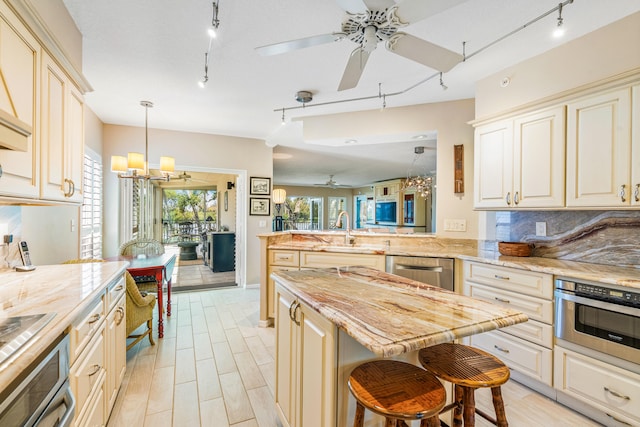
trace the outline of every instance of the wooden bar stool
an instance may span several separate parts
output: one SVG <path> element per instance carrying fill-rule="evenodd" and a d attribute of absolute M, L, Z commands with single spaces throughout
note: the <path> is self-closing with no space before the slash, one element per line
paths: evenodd
<path fill-rule="evenodd" d="M 454 403 L 447 406 L 444 411 L 454 408 L 453 426 L 462 426 L 462 416 L 464 420 L 464 427 L 471 427 L 475 426 L 475 412 L 495 425 L 502 427 L 508 427 L 500 386 L 508 381 L 510 374 L 509 368 L 497 358 L 490 354 L 474 347 L 450 343 L 445 343 L 421 349 L 418 358 L 423 367 L 437 377 L 455 384 L 455 396 Z M 475 407 L 474 391 L 478 388 L 486 388 L 491 387 L 492 399 L 496 415 L 495 419 Z"/>
<path fill-rule="evenodd" d="M 349 388 L 357 402 L 356 412 L 353 427 L 363 427 L 365 408 L 386 418 L 385 427 L 406 426 L 405 420 L 421 420 L 421 427 L 440 427 L 440 422 L 438 416 L 446 401 L 446 392 L 440 381 L 433 375 L 417 366 L 404 362 L 384 359 L 368 362 L 356 367 L 352 372 L 348 381 Z"/>

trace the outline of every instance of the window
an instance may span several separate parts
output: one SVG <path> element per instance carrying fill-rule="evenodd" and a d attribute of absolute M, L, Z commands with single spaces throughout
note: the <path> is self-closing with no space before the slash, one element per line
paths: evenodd
<path fill-rule="evenodd" d="M 102 190 L 103 186 L 102 171 L 102 165 L 100 157 L 94 153 L 86 150 L 84 158 L 83 179 L 83 187 L 84 191 L 81 212 L 81 237 L 80 258 L 102 258 Z"/>
<path fill-rule="evenodd" d="M 346 205 L 346 198 L 342 197 L 328 197 L 328 218 L 329 228 L 333 229 L 337 228 L 336 223 L 337 218 L 340 211 L 344 210 Z M 346 217 L 342 222 L 342 226 L 341 228 L 345 229 L 349 226 L 346 223 Z"/>
<path fill-rule="evenodd" d="M 317 197 L 299 196 L 291 196 L 286 198 L 283 208 L 281 212 L 284 220 L 284 230 L 317 230 L 322 229 L 321 219 L 322 217 L 322 198 Z"/>

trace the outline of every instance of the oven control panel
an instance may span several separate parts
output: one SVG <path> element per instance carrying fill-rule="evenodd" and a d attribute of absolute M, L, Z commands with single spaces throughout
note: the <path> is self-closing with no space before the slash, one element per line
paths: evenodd
<path fill-rule="evenodd" d="M 581 283 L 575 283 L 575 292 L 580 295 L 613 302 L 620 303 L 625 305 L 636 306 L 640 307 L 640 293 L 626 291 L 622 291 L 617 289 L 612 289 L 607 287 Z"/>

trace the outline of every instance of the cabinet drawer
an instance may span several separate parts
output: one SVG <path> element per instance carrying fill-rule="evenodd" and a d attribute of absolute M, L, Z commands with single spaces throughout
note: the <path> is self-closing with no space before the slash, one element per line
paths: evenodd
<path fill-rule="evenodd" d="M 86 409 L 80 421 L 75 422 L 75 427 L 100 427 L 105 425 L 107 417 L 105 415 L 104 397 L 105 395 L 104 391 L 105 381 L 105 377 L 103 376 L 100 383 L 100 386 L 89 402 L 87 402 Z"/>
<path fill-rule="evenodd" d="M 93 335 L 99 328 L 103 321 L 105 316 L 103 300 L 104 296 L 103 294 L 85 314 L 74 321 L 71 326 L 70 335 L 70 354 L 71 364 L 73 364 L 76 359 L 80 354 L 91 339 Z"/>
<path fill-rule="evenodd" d="M 287 250 L 270 250 L 269 253 L 269 265 L 292 266 L 299 267 L 299 251 Z"/>
<path fill-rule="evenodd" d="M 107 312 L 111 311 L 111 310 L 119 299 L 125 292 L 125 282 L 124 277 L 122 277 L 112 285 L 108 287 L 106 295 Z"/>
<path fill-rule="evenodd" d="M 506 334 L 498 331 L 493 331 L 471 336 L 470 341 L 470 345 L 484 350 L 492 354 L 504 362 L 510 368 L 550 386 L 552 385 L 552 377 L 553 353 L 551 349 L 545 348 Z"/>
<path fill-rule="evenodd" d="M 469 262 L 465 264 L 465 279 L 484 284 L 540 298 L 553 299 L 553 276 L 548 274 L 527 271 L 497 266 L 478 263 Z"/>
<path fill-rule="evenodd" d="M 372 268 L 383 271 L 385 270 L 385 261 L 386 259 L 384 255 L 374 255 L 343 253 L 337 253 L 300 251 L 300 268 L 324 268 L 346 266 L 363 266 Z"/>
<path fill-rule="evenodd" d="M 524 313 L 531 319 L 549 324 L 553 324 L 553 301 L 536 298 L 507 291 L 491 288 L 465 281 L 464 286 L 464 294 L 476 298 L 480 299 L 505 307 L 520 311 Z"/>
<path fill-rule="evenodd" d="M 555 388 L 606 413 L 626 421 L 633 425 L 640 423 L 640 375 L 563 348 L 555 346 Z M 629 417 L 629 422 L 623 418 Z"/>
<path fill-rule="evenodd" d="M 554 333 L 552 325 L 543 323 L 530 319 L 529 321 L 500 329 L 502 332 L 513 335 L 528 341 L 551 349 L 553 346 L 553 341 Z"/>
<path fill-rule="evenodd" d="M 85 407 L 91 395 L 101 384 L 105 377 L 104 344 L 105 327 L 100 331 L 89 345 L 86 351 L 78 362 L 73 365 L 70 371 L 70 381 L 73 392 L 76 399 L 76 416 L 82 417 L 86 408 Z"/>

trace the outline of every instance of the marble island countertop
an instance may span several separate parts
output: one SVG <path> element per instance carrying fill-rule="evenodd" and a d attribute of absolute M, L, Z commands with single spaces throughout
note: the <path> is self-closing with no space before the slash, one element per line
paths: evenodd
<path fill-rule="evenodd" d="M 365 347 L 377 355 L 385 357 L 398 355 L 443 342 L 527 321 L 525 314 L 418 282 L 364 267 L 345 267 L 337 268 L 274 272 L 271 277 L 300 300 L 328 319 Z"/>
<path fill-rule="evenodd" d="M 55 313 L 55 317 L 24 346 L 17 353 L 0 365 L 0 390 L 9 385 L 61 335 L 67 331 L 71 324 L 82 311 L 104 291 L 109 284 L 121 277 L 128 264 L 127 262 L 106 262 L 104 263 L 92 263 L 40 266 L 29 272 L 18 272 L 11 270 L 0 270 L 0 318 L 45 313 Z"/>

